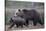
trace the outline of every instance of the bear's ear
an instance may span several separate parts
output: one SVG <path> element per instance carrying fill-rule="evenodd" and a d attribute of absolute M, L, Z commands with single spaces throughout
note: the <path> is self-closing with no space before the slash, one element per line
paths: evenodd
<path fill-rule="evenodd" d="M 21 11 L 19 8 L 18 11 Z"/>

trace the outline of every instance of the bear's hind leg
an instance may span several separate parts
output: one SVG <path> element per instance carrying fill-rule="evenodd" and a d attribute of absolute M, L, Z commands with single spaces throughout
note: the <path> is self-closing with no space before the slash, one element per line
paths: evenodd
<path fill-rule="evenodd" d="M 33 23 L 34 26 L 38 25 L 37 24 L 37 20 L 34 20 Z"/>

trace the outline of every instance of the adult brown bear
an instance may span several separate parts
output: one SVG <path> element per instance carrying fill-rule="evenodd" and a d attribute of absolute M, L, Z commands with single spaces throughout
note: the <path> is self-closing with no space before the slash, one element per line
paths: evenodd
<path fill-rule="evenodd" d="M 17 13 L 18 16 L 22 16 L 25 20 L 26 18 L 26 24 L 28 25 L 29 24 L 29 20 L 33 20 L 34 27 L 35 26 L 36 26 L 37 23 L 40 23 L 42 26 L 43 24 L 41 21 L 40 14 L 34 9 L 29 10 L 25 9 L 20 10 L 20 8 Z"/>

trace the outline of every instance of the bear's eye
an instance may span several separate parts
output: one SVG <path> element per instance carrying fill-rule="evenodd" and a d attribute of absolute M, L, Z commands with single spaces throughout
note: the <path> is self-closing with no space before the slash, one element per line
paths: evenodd
<path fill-rule="evenodd" d="M 17 16 L 17 13 L 16 14 Z"/>

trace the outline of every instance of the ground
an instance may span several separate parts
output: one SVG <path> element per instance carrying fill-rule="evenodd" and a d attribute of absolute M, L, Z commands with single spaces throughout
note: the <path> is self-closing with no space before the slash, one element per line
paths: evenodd
<path fill-rule="evenodd" d="M 21 30 L 25 30 L 36 29 L 44 29 L 44 25 L 40 25 L 39 23 L 35 26 L 34 27 L 32 22 L 27 26 L 29 27 L 24 26 L 23 28 L 19 27 L 17 29 L 16 25 L 10 29 L 7 28 L 11 25 L 6 25 L 6 29 L 4 30 L 9 31 Z"/>

